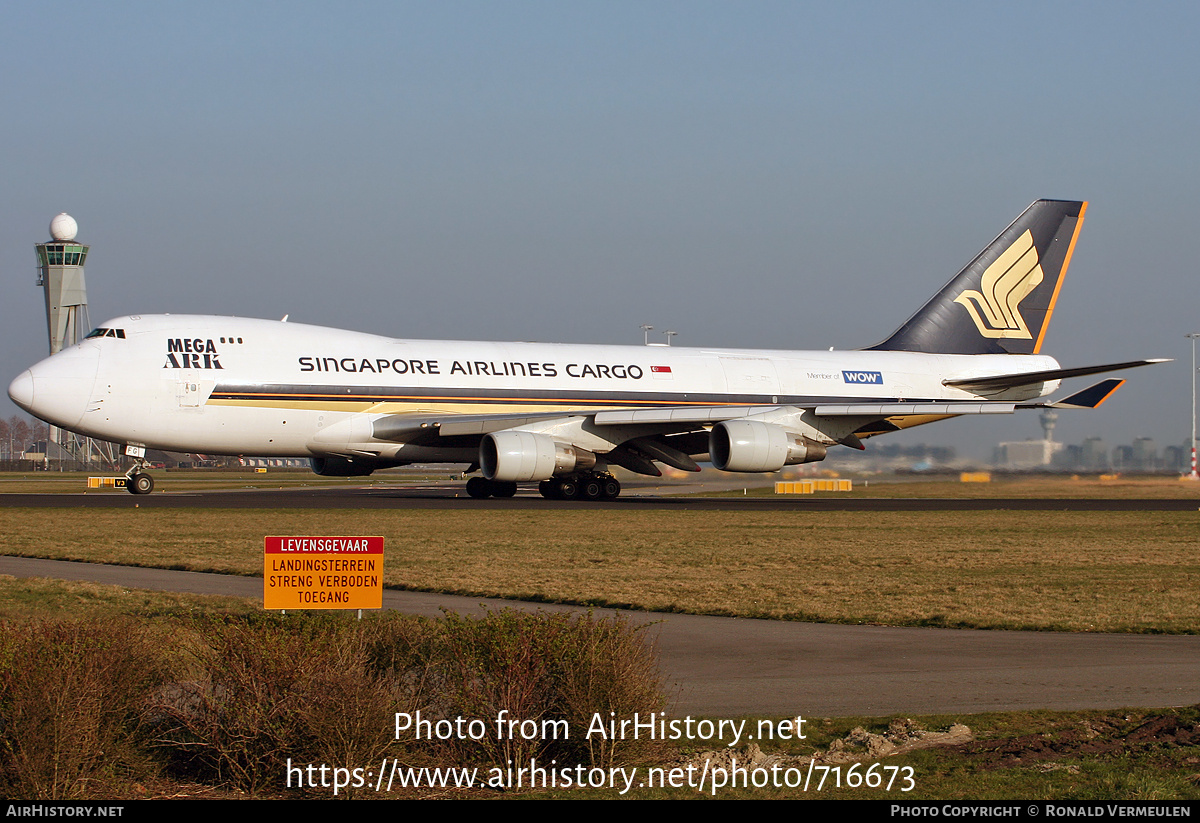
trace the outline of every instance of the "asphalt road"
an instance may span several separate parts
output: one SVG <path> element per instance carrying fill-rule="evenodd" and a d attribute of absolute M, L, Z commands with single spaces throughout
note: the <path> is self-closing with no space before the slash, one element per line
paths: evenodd
<path fill-rule="evenodd" d="M 1197 511 L 1200 501 L 1194 498 L 1154 498 L 1064 499 L 1013 498 L 975 499 L 951 498 L 851 498 L 775 495 L 764 497 L 710 497 L 667 495 L 633 491 L 613 501 L 594 502 L 546 500 L 524 488 L 516 498 L 476 500 L 467 497 L 460 486 L 432 485 L 397 487 L 340 487 L 206 491 L 158 491 L 144 496 L 109 490 L 88 493 L 14 494 L 0 493 L 0 507 L 191 508 L 267 508 L 278 509 L 379 508 L 588 509 L 598 506 L 628 510 L 669 507 L 694 511 L 720 510 L 779 511 L 977 511 L 1004 510 L 1099 511 Z"/>
<path fill-rule="evenodd" d="M 1179 706 L 1200 703 L 1200 636 L 1117 635 L 955 630 L 832 625 L 668 614 L 628 612 L 630 619 L 651 625 L 677 714 L 831 716 L 915 714 L 966 714 L 989 711 Z M 92 581 L 134 588 L 262 598 L 262 580 L 257 578 L 7 557 L 0 557 L 0 574 Z M 384 607 L 436 617 L 444 607 L 466 614 L 504 607 L 578 611 L 572 607 L 385 590 Z"/>

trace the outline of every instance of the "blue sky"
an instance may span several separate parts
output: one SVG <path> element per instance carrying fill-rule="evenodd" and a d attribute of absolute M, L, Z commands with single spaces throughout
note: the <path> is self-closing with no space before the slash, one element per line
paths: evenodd
<path fill-rule="evenodd" d="M 69 3 L 0 5 L 0 192 L 0 274 L 6 285 L 0 336 L 0 377 L 4 383 L 46 353 L 45 323 L 32 252 L 54 214 L 69 211 L 92 249 L 87 268 L 92 321 L 135 311 L 280 317 L 395 336 L 637 343 L 642 322 L 679 331 L 677 345 L 792 348 L 859 348 L 884 338 L 1035 198 L 1088 199 L 1091 206 L 1044 350 L 1068 366 L 1164 355 L 1178 362 L 1128 373 L 1129 384 L 1097 413 L 1061 415 L 1056 435 L 1071 443 L 1096 433 L 1115 445 L 1142 435 L 1177 444 L 1189 434 L 1188 331 L 1200 331 L 1195 246 L 1200 187 L 1196 156 L 1200 63 L 1192 56 L 1200 9 L 1184 3 Z M 898 436 L 909 442 L 947 442 L 985 456 L 996 441 L 1038 436 L 1035 414 L 1007 420 L 958 420 Z"/>

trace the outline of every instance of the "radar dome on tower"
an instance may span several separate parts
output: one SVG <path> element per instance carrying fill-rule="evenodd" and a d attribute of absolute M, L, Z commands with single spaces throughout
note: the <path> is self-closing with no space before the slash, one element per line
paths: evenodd
<path fill-rule="evenodd" d="M 77 234 L 78 228 L 77 222 L 68 214 L 64 212 L 54 217 L 50 224 L 50 232 L 54 241 L 70 241 L 74 240 Z"/>

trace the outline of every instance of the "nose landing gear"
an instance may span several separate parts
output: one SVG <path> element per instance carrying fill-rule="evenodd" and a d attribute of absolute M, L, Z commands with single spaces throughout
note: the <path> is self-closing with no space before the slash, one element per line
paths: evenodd
<path fill-rule="evenodd" d="M 147 473 L 140 472 L 127 477 L 127 483 L 126 488 L 130 493 L 141 495 L 149 494 L 153 491 L 154 485 L 153 477 Z"/>
<path fill-rule="evenodd" d="M 147 462 L 143 459 L 135 459 L 134 465 L 126 472 L 126 490 L 132 494 L 139 495 L 150 494 L 154 488 L 154 480 L 152 476 L 144 471 Z"/>

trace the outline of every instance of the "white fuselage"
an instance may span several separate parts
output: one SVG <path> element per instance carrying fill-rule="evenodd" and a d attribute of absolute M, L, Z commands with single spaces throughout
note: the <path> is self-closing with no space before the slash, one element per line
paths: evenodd
<path fill-rule="evenodd" d="M 93 337 L 34 366 L 14 381 L 9 394 L 32 414 L 63 428 L 110 441 L 184 452 L 292 456 L 335 454 L 370 434 L 370 421 L 386 415 L 543 413 L 662 407 L 980 400 L 981 396 L 943 385 L 943 380 L 1057 369 L 1056 360 L 1045 356 L 923 354 L 894 351 L 812 351 L 726 350 L 674 347 L 404 340 L 285 322 L 226 317 L 161 315 L 120 317 L 102 325 L 107 335 Z M 1011 402 L 1042 396 L 1058 386 L 1053 381 L 1010 390 L 981 399 Z"/>

